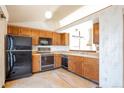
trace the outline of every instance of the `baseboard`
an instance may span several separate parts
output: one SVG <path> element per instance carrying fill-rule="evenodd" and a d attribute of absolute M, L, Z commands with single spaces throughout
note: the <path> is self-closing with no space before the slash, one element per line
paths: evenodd
<path fill-rule="evenodd" d="M 5 85 L 2 85 L 2 88 L 5 88 Z"/>

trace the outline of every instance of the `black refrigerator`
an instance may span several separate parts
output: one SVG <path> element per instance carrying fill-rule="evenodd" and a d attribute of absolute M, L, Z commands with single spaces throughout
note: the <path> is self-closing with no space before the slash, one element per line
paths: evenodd
<path fill-rule="evenodd" d="M 12 80 L 25 77 L 33 75 L 32 74 L 32 38 L 30 37 L 15 36 L 7 35 L 6 38 L 6 80 Z"/>

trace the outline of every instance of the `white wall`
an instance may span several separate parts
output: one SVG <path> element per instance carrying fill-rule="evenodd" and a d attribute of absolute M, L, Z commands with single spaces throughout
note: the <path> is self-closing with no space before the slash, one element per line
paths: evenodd
<path fill-rule="evenodd" d="M 5 80 L 5 53 L 4 55 L 5 51 L 4 52 L 5 48 L 4 50 L 5 46 L 4 47 L 5 43 L 4 45 L 5 41 L 4 40 L 6 39 L 4 39 L 7 32 L 7 22 L 9 17 L 6 7 L 4 5 L 0 5 L 0 8 L 2 12 L 6 18 L 7 19 L 0 18 L 0 86 L 1 88 L 4 84 Z"/>
<path fill-rule="evenodd" d="M 4 48 L 5 48 L 4 43 L 5 42 L 4 39 L 5 35 L 7 32 L 7 24 L 6 19 L 0 19 L 0 86 L 1 88 L 3 84 L 4 86 L 5 76 L 5 58 L 4 54 L 5 56 L 4 51 L 5 53 Z"/>
<path fill-rule="evenodd" d="M 100 27 L 100 59 L 100 87 L 124 87 L 123 84 L 124 86 L 123 80 L 124 78 L 123 73 L 124 75 L 123 68 L 123 64 L 124 66 L 123 59 L 123 36 L 124 38 L 123 31 L 123 14 L 121 6 L 113 6 L 105 10 L 104 11 L 99 17 Z"/>

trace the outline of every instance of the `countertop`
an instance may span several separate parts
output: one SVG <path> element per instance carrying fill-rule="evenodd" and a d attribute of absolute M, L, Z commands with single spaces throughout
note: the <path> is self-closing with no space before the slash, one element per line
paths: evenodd
<path fill-rule="evenodd" d="M 84 57 L 97 58 L 98 60 L 99 56 L 99 53 L 93 52 L 83 52 L 69 51 L 61 51 L 57 52 L 59 51 L 55 51 L 53 52 L 49 52 L 52 54 L 57 54 L 68 55 L 79 56 Z M 41 54 L 43 53 L 37 52 L 35 50 L 36 54 Z"/>

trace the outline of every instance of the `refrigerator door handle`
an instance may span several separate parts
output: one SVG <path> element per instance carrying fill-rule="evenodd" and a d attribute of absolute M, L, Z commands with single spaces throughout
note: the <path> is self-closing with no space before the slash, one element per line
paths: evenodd
<path fill-rule="evenodd" d="M 13 55 L 14 63 L 16 62 L 16 59 L 15 55 Z"/>
<path fill-rule="evenodd" d="M 10 59 L 11 57 L 10 65 L 11 69 L 10 67 L 10 71 L 12 71 L 14 66 L 14 57 L 12 53 L 10 51 Z"/>
<path fill-rule="evenodd" d="M 10 50 L 13 50 L 14 44 L 13 38 L 11 36 L 10 39 L 10 43 L 11 41 L 10 46 Z"/>

